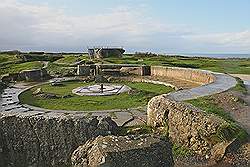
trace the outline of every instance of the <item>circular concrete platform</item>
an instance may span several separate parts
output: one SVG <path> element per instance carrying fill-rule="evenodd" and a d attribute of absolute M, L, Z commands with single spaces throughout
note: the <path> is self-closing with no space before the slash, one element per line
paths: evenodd
<path fill-rule="evenodd" d="M 103 96 L 116 95 L 122 93 L 127 92 L 132 89 L 131 88 L 125 85 L 121 85 L 107 84 L 97 84 L 93 85 L 81 87 L 79 87 L 77 88 L 72 90 L 72 93 L 76 94 L 80 96 Z"/>

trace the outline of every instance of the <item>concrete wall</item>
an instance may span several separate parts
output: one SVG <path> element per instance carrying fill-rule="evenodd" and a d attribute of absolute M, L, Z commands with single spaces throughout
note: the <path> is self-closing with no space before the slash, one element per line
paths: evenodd
<path fill-rule="evenodd" d="M 77 70 L 77 75 L 82 76 L 89 76 L 91 73 L 91 66 L 89 65 L 78 65 Z"/>
<path fill-rule="evenodd" d="M 138 67 L 123 67 L 121 68 L 121 72 L 129 74 L 132 74 L 142 76 L 147 76 L 151 74 L 151 71 L 150 66 L 140 66 Z"/>
<path fill-rule="evenodd" d="M 211 83 L 215 80 L 215 77 L 211 73 L 201 70 L 192 69 L 186 68 L 166 67 L 158 66 L 151 66 L 151 75 L 154 76 L 166 77 L 175 78 L 183 80 L 185 80 L 202 84 L 206 84 Z"/>
<path fill-rule="evenodd" d="M 36 69 L 32 70 L 26 70 L 22 71 L 19 73 L 8 74 L 3 76 L 2 76 L 1 80 L 4 82 L 17 81 L 39 81 L 43 80 L 47 77 L 48 77 L 47 71 L 44 69 Z"/>
<path fill-rule="evenodd" d="M 80 145 L 84 144 L 87 140 L 98 136 L 99 135 L 109 135 L 117 126 L 111 119 L 105 118 L 101 120 L 97 120 L 95 117 L 85 117 L 84 114 L 72 115 L 68 115 L 56 113 L 38 113 L 29 111 L 28 113 L 0 113 L 0 167 L 21 167 L 34 166 L 32 167 L 71 166 L 70 158 L 73 151 Z"/>
<path fill-rule="evenodd" d="M 91 58 L 95 58 L 100 59 L 107 57 L 122 57 L 122 56 L 125 51 L 123 48 L 95 48 L 93 49 L 89 49 L 89 54 Z"/>
<path fill-rule="evenodd" d="M 175 142 L 185 146 L 185 147 L 189 148 L 198 154 L 210 156 L 212 150 L 215 145 L 220 141 L 216 137 L 216 132 L 228 123 L 221 118 L 212 114 L 208 114 L 201 110 L 186 103 L 173 101 L 167 98 L 167 95 L 161 95 L 157 96 L 150 100 L 147 111 L 148 117 L 147 123 L 151 126 L 156 127 L 167 127 L 170 139 Z"/>

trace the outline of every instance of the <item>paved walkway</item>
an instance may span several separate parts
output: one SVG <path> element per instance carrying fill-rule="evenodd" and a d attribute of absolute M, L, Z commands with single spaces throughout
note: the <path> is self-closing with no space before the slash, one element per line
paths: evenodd
<path fill-rule="evenodd" d="M 171 93 L 167 96 L 174 100 L 178 101 L 182 101 L 194 99 L 201 97 L 210 95 L 222 92 L 227 90 L 235 86 L 237 82 L 234 78 L 228 75 L 219 73 L 212 73 L 215 75 L 216 79 L 213 83 L 190 89 L 187 89 Z"/>
<path fill-rule="evenodd" d="M 16 112 L 23 113 L 27 112 L 34 111 L 41 113 L 68 113 L 81 114 L 86 113 L 87 116 L 91 115 L 94 116 L 110 116 L 116 121 L 118 125 L 121 125 L 128 120 L 134 118 L 136 119 L 127 125 L 132 125 L 141 124 L 145 122 L 147 117 L 146 112 L 146 107 L 144 108 L 130 109 L 125 111 L 123 110 L 119 110 L 97 111 L 72 111 L 52 110 L 48 110 L 21 104 L 18 98 L 19 94 L 30 87 L 30 85 L 21 84 L 17 84 L 12 87 L 5 89 L 0 100 L 0 112 Z M 232 87 L 236 85 L 236 81 L 233 77 L 224 74 L 214 73 L 216 77 L 216 82 L 206 85 L 194 88 L 182 90 L 175 92 L 169 94 L 169 97 L 173 99 L 178 101 L 182 101 L 196 98 L 213 94 L 222 92 L 227 90 Z M 73 78 L 68 78 L 71 79 Z"/>

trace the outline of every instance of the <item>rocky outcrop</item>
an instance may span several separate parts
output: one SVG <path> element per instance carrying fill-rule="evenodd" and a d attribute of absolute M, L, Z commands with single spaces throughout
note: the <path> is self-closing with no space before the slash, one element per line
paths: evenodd
<path fill-rule="evenodd" d="M 38 167 L 47 166 L 45 167 L 56 166 L 70 166 L 70 158 L 72 153 L 78 146 L 83 144 L 90 139 L 102 135 L 109 135 L 116 129 L 117 125 L 109 118 L 104 118 L 100 121 L 95 117 L 86 117 L 82 114 L 70 115 L 72 114 L 51 113 L 43 114 L 45 113 L 30 112 L 26 113 L 21 113 L 17 114 L 11 113 L 0 113 L 0 167 L 28 167 L 26 166 Z"/>
<path fill-rule="evenodd" d="M 113 136 L 99 137 L 86 143 L 86 144 L 78 147 L 74 152 L 71 157 L 72 161 L 72 166 L 77 167 L 88 167 L 86 166 L 94 167 L 98 166 L 119 167 L 142 167 L 140 166 L 149 167 L 155 167 L 159 166 L 164 167 L 173 167 L 173 162 L 171 144 L 167 140 L 163 140 L 158 137 L 147 135 L 142 135 L 140 136 Z"/>
<path fill-rule="evenodd" d="M 160 127 L 165 126 L 168 130 L 169 136 L 172 140 L 189 148 L 195 152 L 202 155 L 206 155 L 210 156 L 212 147 L 220 141 L 216 136 L 218 131 L 222 127 L 228 123 L 222 119 L 212 114 L 208 114 L 188 104 L 171 100 L 167 98 L 167 95 L 162 95 L 153 98 L 149 103 L 147 112 L 148 116 L 148 124 L 155 127 Z"/>

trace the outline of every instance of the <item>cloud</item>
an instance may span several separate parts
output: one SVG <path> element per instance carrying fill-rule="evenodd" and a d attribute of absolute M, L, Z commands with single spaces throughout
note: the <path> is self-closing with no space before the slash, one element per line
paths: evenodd
<path fill-rule="evenodd" d="M 11 48 L 31 49 L 42 48 L 46 49 L 53 48 L 69 48 L 80 47 L 88 44 L 93 45 L 97 44 L 100 45 L 115 45 L 123 45 L 140 43 L 148 40 L 147 36 L 157 32 L 161 32 L 171 28 L 165 26 L 150 19 L 145 18 L 140 12 L 140 10 L 134 10 L 132 11 L 127 8 L 119 7 L 109 10 L 105 13 L 93 15 L 81 16 L 74 16 L 66 15 L 62 9 L 54 9 L 44 5 L 39 5 L 41 6 L 19 3 L 13 0 L 4 0 L 0 5 L 0 21 L 1 25 L 0 30 L 0 49 Z"/>
<path fill-rule="evenodd" d="M 206 46 L 210 48 L 216 49 L 220 51 L 225 50 L 234 52 L 241 51 L 246 52 L 250 52 L 250 31 L 248 30 L 239 32 L 222 33 L 202 34 L 195 34 L 183 36 L 183 38 L 187 39 L 188 40 L 201 46 L 206 47 Z"/>
<path fill-rule="evenodd" d="M 231 33 L 209 34 L 197 34 L 195 28 L 185 25 L 173 25 L 147 16 L 147 9 L 142 5 L 139 7 L 131 7 L 117 6 L 110 9 L 105 9 L 99 13 L 80 16 L 66 14 L 65 8 L 54 8 L 45 4 L 41 5 L 22 3 L 16 0 L 1 0 L 0 7 L 0 50 L 14 49 L 27 50 L 67 51 L 81 51 L 88 46 L 101 46 L 106 45 L 119 46 L 123 46 L 130 49 L 129 51 L 143 50 L 163 52 L 193 52 L 200 49 L 201 51 L 218 50 L 226 50 L 250 51 L 249 45 L 250 35 L 250 31 Z"/>

